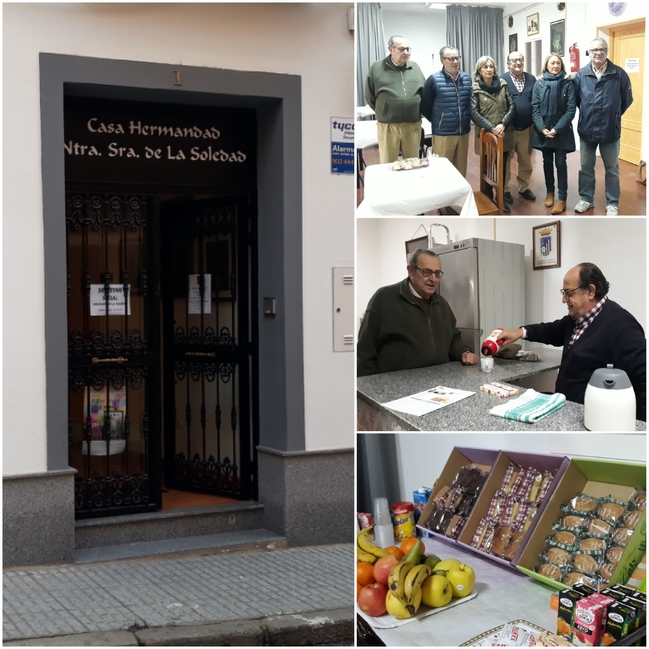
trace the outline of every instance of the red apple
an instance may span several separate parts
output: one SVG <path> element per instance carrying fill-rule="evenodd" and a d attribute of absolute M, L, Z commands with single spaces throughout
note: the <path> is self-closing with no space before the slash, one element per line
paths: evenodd
<path fill-rule="evenodd" d="M 386 613 L 386 598 L 389 591 L 386 585 L 378 583 L 374 583 L 363 587 L 359 593 L 357 602 L 361 611 L 367 615 L 375 617 L 382 615 Z"/>
<path fill-rule="evenodd" d="M 392 554 L 379 558 L 374 565 L 373 570 L 373 575 L 376 582 L 385 585 L 388 583 L 388 577 L 393 567 L 397 565 L 400 561 Z"/>

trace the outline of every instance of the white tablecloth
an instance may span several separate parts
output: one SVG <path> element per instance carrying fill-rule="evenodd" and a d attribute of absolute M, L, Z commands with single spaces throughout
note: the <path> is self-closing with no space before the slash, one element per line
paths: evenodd
<path fill-rule="evenodd" d="M 357 209 L 357 217 L 364 217 L 382 215 L 405 215 L 412 216 L 449 206 L 453 207 L 463 216 L 479 216 L 471 187 L 466 180 L 451 163 L 448 159 L 440 157 L 430 157 L 428 167 L 403 171 L 393 171 L 392 164 L 370 165 L 364 169 L 364 199 Z"/>
<path fill-rule="evenodd" d="M 364 117 L 368 117 L 374 115 L 375 113 L 373 109 L 368 106 L 370 105 L 366 105 L 362 106 L 356 106 L 356 119 L 360 119 Z"/>

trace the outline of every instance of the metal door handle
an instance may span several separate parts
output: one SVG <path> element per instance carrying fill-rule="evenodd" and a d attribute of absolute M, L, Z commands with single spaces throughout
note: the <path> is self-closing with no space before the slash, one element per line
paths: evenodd
<path fill-rule="evenodd" d="M 128 362 L 128 359 L 120 356 L 116 358 L 112 358 L 100 359 L 96 357 L 92 357 L 92 362 L 93 364 L 104 363 L 120 363 Z"/>

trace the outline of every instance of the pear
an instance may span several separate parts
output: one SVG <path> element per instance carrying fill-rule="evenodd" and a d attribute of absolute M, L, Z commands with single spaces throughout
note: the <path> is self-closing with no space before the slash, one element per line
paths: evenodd
<path fill-rule="evenodd" d="M 441 562 L 441 560 L 438 556 L 434 555 L 430 555 L 426 557 L 425 561 L 425 565 L 426 565 L 432 570 L 434 570 L 437 565 Z"/>

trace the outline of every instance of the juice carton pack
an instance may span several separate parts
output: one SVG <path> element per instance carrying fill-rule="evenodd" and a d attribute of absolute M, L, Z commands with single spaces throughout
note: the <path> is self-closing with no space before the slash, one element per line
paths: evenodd
<path fill-rule="evenodd" d="M 636 610 L 620 601 L 616 601 L 609 605 L 607 612 L 605 631 L 603 638 L 604 645 L 607 646 L 619 640 L 627 635 L 633 630 L 636 616 Z"/>
<path fill-rule="evenodd" d="M 573 636 L 573 631 L 575 606 L 578 601 L 596 592 L 594 588 L 584 584 L 576 584 L 571 588 L 567 588 L 560 591 L 558 595 L 558 600 L 557 635 L 572 640 Z"/>
<path fill-rule="evenodd" d="M 424 510 L 431 493 L 432 489 L 427 487 L 423 487 L 418 489 L 413 492 L 414 514 L 415 523 L 417 523 L 419 518 L 421 514 Z"/>
<path fill-rule="evenodd" d="M 605 616 L 605 608 L 601 603 L 591 600 L 591 595 L 578 601 L 575 606 L 573 633 L 573 645 L 580 646 L 598 646 L 600 643 Z"/>

